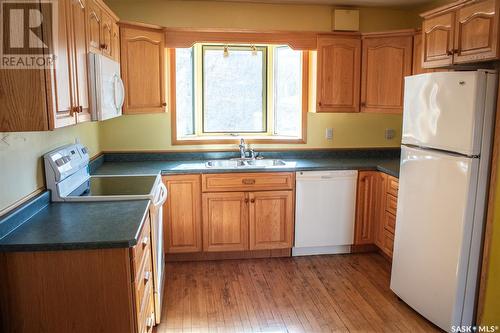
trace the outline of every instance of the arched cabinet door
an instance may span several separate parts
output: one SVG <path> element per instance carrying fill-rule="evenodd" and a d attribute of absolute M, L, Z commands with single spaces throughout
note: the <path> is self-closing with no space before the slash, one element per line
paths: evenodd
<path fill-rule="evenodd" d="M 413 39 L 412 34 L 404 34 L 400 35 L 374 35 L 363 38 L 362 45 L 362 61 L 361 92 L 361 112 L 380 113 L 402 113 L 403 107 L 404 77 L 410 75 L 412 70 L 412 57 Z"/>
<path fill-rule="evenodd" d="M 123 110 L 124 114 L 156 113 L 164 111 L 166 105 L 165 96 L 165 73 L 164 58 L 165 54 L 164 41 L 164 34 L 161 30 L 123 25 L 120 31 L 121 47 L 121 63 L 122 77 L 125 88 L 125 99 Z"/>
<path fill-rule="evenodd" d="M 454 13 L 450 12 L 427 19 L 423 23 L 422 32 L 423 61 L 422 65 L 424 68 L 428 68 L 451 65 L 453 61 L 454 26 Z"/>
<path fill-rule="evenodd" d="M 360 77 L 361 57 L 361 41 L 359 37 L 319 36 L 318 39 L 317 102 L 317 112 L 359 112 Z"/>
<path fill-rule="evenodd" d="M 494 0 L 486 0 L 488 1 L 475 2 L 458 9 L 456 14 L 455 33 L 455 46 L 454 63 L 475 62 L 485 60 L 496 59 L 498 54 L 498 3 Z"/>

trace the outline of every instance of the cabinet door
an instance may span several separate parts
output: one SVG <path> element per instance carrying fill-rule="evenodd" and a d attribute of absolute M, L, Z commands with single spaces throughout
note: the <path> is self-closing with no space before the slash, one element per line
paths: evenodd
<path fill-rule="evenodd" d="M 375 235 L 377 235 L 378 228 L 381 222 L 382 211 L 383 209 L 382 201 L 385 190 L 385 186 L 384 179 L 381 173 L 374 171 L 360 171 L 358 177 L 357 201 L 355 229 L 355 238 L 354 242 L 356 245 L 367 244 L 371 244 L 375 243 Z"/>
<path fill-rule="evenodd" d="M 271 191 L 267 192 L 249 192 L 250 203 L 249 210 L 249 229 L 250 235 L 249 239 L 250 243 L 249 248 L 253 250 L 274 249 L 291 248 L 293 243 L 293 228 L 294 224 L 293 197 L 293 191 Z"/>
<path fill-rule="evenodd" d="M 321 36 L 318 39 L 318 66 L 317 89 L 317 112 L 359 112 L 360 76 L 361 52 L 361 41 L 357 38 L 348 38 Z"/>
<path fill-rule="evenodd" d="M 120 34 L 121 42 L 121 59 L 122 77 L 125 87 L 125 100 L 123 110 L 123 114 L 153 113 L 163 112 L 166 105 L 165 100 L 164 45 L 164 32 L 151 30 L 151 29 L 123 27 Z"/>
<path fill-rule="evenodd" d="M 164 207 L 165 211 L 164 215 L 165 237 L 165 251 L 168 253 L 176 253 L 197 252 L 201 251 L 202 246 L 201 237 L 201 226 L 202 222 L 201 217 L 201 183 L 199 175 L 176 175 L 174 176 L 166 176 L 162 178 L 168 190 L 168 197 Z"/>
<path fill-rule="evenodd" d="M 101 53 L 101 23 L 102 25 L 101 16 L 101 11 L 100 7 L 96 4 L 94 0 L 88 0 L 87 7 L 87 11 L 86 15 L 88 36 L 88 43 L 89 51 L 96 53 Z"/>
<path fill-rule="evenodd" d="M 444 14 L 427 19 L 424 19 L 422 26 L 423 59 L 422 66 L 425 68 L 430 68 L 444 66 L 452 64 L 453 60 L 454 19 L 455 15 L 452 11 Z"/>
<path fill-rule="evenodd" d="M 73 103 L 74 85 L 72 74 L 73 59 L 70 52 L 72 44 L 71 27 L 71 5 L 69 0 L 57 2 L 58 9 L 58 18 L 57 22 L 58 26 L 57 43 L 55 53 L 56 57 L 55 68 L 48 70 L 46 79 L 47 91 L 52 92 L 49 102 L 49 107 L 52 111 L 51 118 L 51 128 L 57 128 L 72 125 L 76 123 L 76 110 Z"/>
<path fill-rule="evenodd" d="M 485 60 L 497 59 L 498 55 L 498 7 L 500 2 L 493 0 L 474 2 L 458 9 L 456 15 L 455 38 L 454 49 L 454 63 L 461 63 Z"/>
<path fill-rule="evenodd" d="M 107 14 L 102 11 L 102 18 L 101 31 L 100 40 L 101 44 L 100 45 L 102 54 L 109 57 L 112 57 L 113 32 L 113 26 L 114 20 Z"/>
<path fill-rule="evenodd" d="M 73 105 L 77 107 L 77 122 L 79 123 L 91 120 L 89 101 L 88 63 L 87 32 L 85 21 L 86 4 L 87 0 L 70 0 L 71 10 L 72 45 L 73 83 Z"/>
<path fill-rule="evenodd" d="M 118 25 L 115 21 L 112 25 L 112 35 L 111 52 L 111 56 L 115 61 L 120 62 L 120 46 L 119 31 L 119 27 Z"/>
<path fill-rule="evenodd" d="M 412 65 L 412 36 L 399 36 L 395 37 L 377 37 L 367 38 L 363 40 L 361 99 L 361 112 L 402 113 L 403 105 L 404 81 L 405 76 L 411 75 Z"/>
<path fill-rule="evenodd" d="M 375 178 L 374 185 L 375 186 L 374 191 L 375 201 L 372 207 L 376 210 L 373 216 L 374 232 L 374 243 L 380 248 L 384 247 L 385 237 L 385 222 L 386 218 L 385 203 L 387 195 L 386 188 L 387 190 L 388 176 L 382 172 L 378 172 L 378 174 L 373 176 L 374 180 Z"/>
<path fill-rule="evenodd" d="M 227 251 L 239 251 L 248 250 L 248 209 L 249 201 L 248 194 L 244 192 L 223 192 L 221 193 L 204 193 L 202 198 L 203 204 L 203 249 L 208 252 Z"/>

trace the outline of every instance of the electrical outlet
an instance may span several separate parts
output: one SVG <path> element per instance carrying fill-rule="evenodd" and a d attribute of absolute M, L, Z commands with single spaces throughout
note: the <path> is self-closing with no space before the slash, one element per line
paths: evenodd
<path fill-rule="evenodd" d="M 329 140 L 333 140 L 333 128 L 326 128 L 325 135 L 325 139 Z"/>
<path fill-rule="evenodd" d="M 395 136 L 395 130 L 390 128 L 385 130 L 385 139 L 388 140 L 392 140 Z"/>

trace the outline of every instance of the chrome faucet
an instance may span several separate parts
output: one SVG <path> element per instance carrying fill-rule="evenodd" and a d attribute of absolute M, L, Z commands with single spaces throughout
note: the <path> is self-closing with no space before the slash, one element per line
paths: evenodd
<path fill-rule="evenodd" d="M 240 157 L 243 159 L 246 158 L 246 144 L 244 138 L 241 138 L 239 146 L 240 153 Z"/>

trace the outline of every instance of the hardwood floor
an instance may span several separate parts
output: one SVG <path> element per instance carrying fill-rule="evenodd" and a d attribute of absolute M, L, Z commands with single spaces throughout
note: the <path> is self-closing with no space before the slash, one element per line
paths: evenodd
<path fill-rule="evenodd" d="M 155 333 L 178 332 L 431 332 L 439 330 L 398 299 L 389 289 L 390 264 L 378 254 L 351 254 L 345 255 L 215 261 L 168 263 L 166 269 L 165 305 L 161 323 Z"/>

